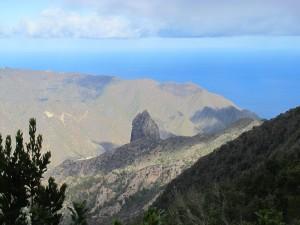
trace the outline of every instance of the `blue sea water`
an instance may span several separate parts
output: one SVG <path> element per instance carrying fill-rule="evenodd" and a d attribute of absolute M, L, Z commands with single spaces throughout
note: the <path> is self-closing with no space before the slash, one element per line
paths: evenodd
<path fill-rule="evenodd" d="M 177 51 L 170 50 L 158 51 L 140 51 L 84 52 L 77 51 L 55 52 L 38 52 L 0 53 L 0 67 L 7 67 L 58 71 L 65 72 L 78 72 L 99 75 L 113 75 L 126 79 L 149 78 L 161 81 L 193 82 L 208 90 L 222 95 L 231 100 L 239 106 L 253 111 L 263 118 L 270 118 L 290 108 L 300 105 L 300 52 L 291 50 L 287 51 L 281 50 L 266 50 L 262 51 L 256 50 L 235 51 L 225 50 L 190 50 L 184 51 L 185 50 Z"/>

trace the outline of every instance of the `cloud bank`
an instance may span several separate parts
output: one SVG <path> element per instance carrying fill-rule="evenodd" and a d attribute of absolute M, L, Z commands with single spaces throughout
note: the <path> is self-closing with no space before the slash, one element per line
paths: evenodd
<path fill-rule="evenodd" d="M 14 30 L 16 34 L 21 34 L 32 37 L 45 38 L 62 38 L 66 37 L 83 38 L 125 38 L 134 37 L 139 35 L 139 30 L 131 25 L 130 21 L 123 17 L 115 16 L 113 17 L 100 15 L 94 12 L 86 15 L 83 15 L 77 12 L 67 11 L 57 8 L 55 9 L 50 9 L 42 11 L 37 20 L 24 20 L 20 22 Z"/>
<path fill-rule="evenodd" d="M 66 0 L 64 1 L 56 1 L 57 7 L 44 10 L 37 15 L 30 18 L 24 19 L 9 29 L 11 33 L 33 37 L 51 38 L 56 37 L 93 38 L 128 38 L 151 37 L 200 37 L 262 35 L 300 35 L 300 1 L 296 0 L 212 0 L 100 0 Z"/>

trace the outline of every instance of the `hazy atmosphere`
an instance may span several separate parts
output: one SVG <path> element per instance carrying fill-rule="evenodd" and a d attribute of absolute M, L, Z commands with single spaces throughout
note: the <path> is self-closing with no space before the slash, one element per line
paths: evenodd
<path fill-rule="evenodd" d="M 299 86 L 300 72 L 298 61 L 300 53 L 299 1 L 294 0 L 240 1 L 236 0 L 224 1 L 189 0 L 151 1 L 117 0 L 107 1 L 85 0 L 87 1 L 71 0 L 34 1 L 30 0 L 25 2 L 15 1 L 1 1 L 0 28 L 0 66 L 5 67 L 23 68 L 64 72 L 69 71 L 103 75 L 112 75 L 129 79 L 149 78 L 161 81 L 192 82 L 231 99 L 240 106 L 254 111 L 264 118 L 270 118 L 294 105 L 299 103 L 300 90 Z"/>
<path fill-rule="evenodd" d="M 300 225 L 300 0 L 22 0 L 0 0 L 0 225 Z"/>

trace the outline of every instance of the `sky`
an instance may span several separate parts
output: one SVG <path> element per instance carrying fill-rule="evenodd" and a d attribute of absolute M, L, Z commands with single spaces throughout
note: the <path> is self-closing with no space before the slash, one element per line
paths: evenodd
<path fill-rule="evenodd" d="M 184 0 L 70 0 L 30 0 L 24 1 L 13 0 L 0 2 L 1 13 L 0 18 L 1 36 L 17 36 L 49 38 L 57 37 L 90 38 L 94 39 L 103 38 L 129 38 L 154 37 L 205 37 L 251 35 L 300 35 L 300 29 L 298 25 L 300 21 L 300 2 L 296 0 Z"/>
<path fill-rule="evenodd" d="M 114 75 L 127 79 L 147 77 L 161 81 L 192 82 L 231 99 L 243 108 L 247 108 L 266 118 L 270 118 L 285 110 L 300 104 L 300 71 L 298 63 L 300 52 L 300 0 L 127 0 L 11 0 L 9 1 L 0 1 L 0 65 L 18 68 L 39 69 L 62 71 L 76 71 L 86 73 Z"/>

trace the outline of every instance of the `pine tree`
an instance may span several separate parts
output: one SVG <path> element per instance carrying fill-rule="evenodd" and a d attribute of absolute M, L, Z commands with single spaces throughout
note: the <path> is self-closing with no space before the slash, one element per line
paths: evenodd
<path fill-rule="evenodd" d="M 0 151 L 1 165 L 0 177 L 1 175 L 0 192 L 0 210 L 1 208 L 0 220 L 1 224 L 6 225 L 21 225 L 26 224 L 26 220 L 22 214 L 22 209 L 28 206 L 28 198 L 29 198 L 27 186 L 28 184 L 28 176 L 27 178 L 29 167 L 29 157 L 27 157 L 23 147 L 23 140 L 22 133 L 18 130 L 16 137 L 16 145 L 14 153 L 12 150 L 12 141 L 10 136 L 7 136 L 5 143 L 5 148 L 2 147 L 2 137 L 1 140 L 1 146 Z"/>
<path fill-rule="evenodd" d="M 283 218 L 282 213 L 279 212 L 273 209 L 263 209 L 256 213 L 255 213 L 257 217 L 259 225 L 285 225 L 284 221 L 283 223 Z"/>
<path fill-rule="evenodd" d="M 74 202 L 72 203 L 72 207 L 69 207 L 69 209 L 71 213 L 71 221 L 72 219 L 71 225 L 85 225 L 89 224 L 87 222 L 88 209 L 86 205 L 86 201 L 82 201 L 84 202 Z"/>
<path fill-rule="evenodd" d="M 155 208 L 149 208 L 144 215 L 143 221 L 142 225 L 163 225 L 164 223 L 164 217 L 165 219 L 163 212 Z"/>
<path fill-rule="evenodd" d="M 123 223 L 122 222 L 118 220 L 114 220 L 113 223 L 113 225 L 123 225 Z"/>
<path fill-rule="evenodd" d="M 35 225 L 45 224 L 50 225 L 56 225 L 60 223 L 63 214 L 59 213 L 59 212 L 63 205 L 65 197 L 66 185 L 61 186 L 61 188 L 58 188 L 58 186 L 53 178 L 49 178 L 47 187 L 42 186 L 37 190 L 37 194 L 35 198 L 34 199 L 34 204 L 32 208 L 32 224 Z"/>
<path fill-rule="evenodd" d="M 61 217 L 60 211 L 65 198 L 66 185 L 62 185 L 59 189 L 53 178 L 49 178 L 47 187 L 42 185 L 43 174 L 46 172 L 51 156 L 50 152 L 42 153 L 42 135 L 36 136 L 36 122 L 34 118 L 29 121 L 29 135 L 30 139 L 26 146 L 26 150 L 24 147 L 22 131 L 18 131 L 16 137 L 16 145 L 14 151 L 12 149 L 12 141 L 10 136 L 7 136 L 4 147 L 2 138 L 0 135 L 0 224 L 5 225 L 23 225 L 27 224 L 38 225 L 44 224 L 55 225 L 59 224 Z"/>

